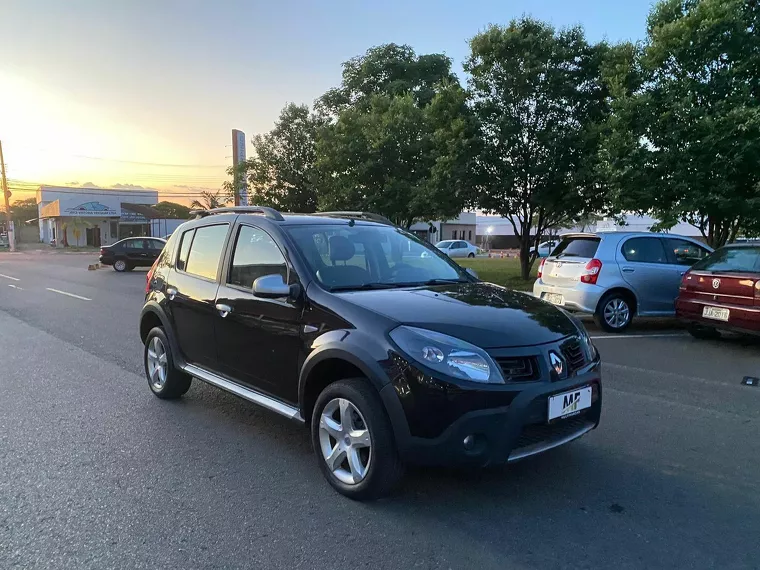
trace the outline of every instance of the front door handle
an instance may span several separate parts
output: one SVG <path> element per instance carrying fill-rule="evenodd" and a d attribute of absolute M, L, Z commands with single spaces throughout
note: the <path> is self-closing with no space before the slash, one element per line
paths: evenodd
<path fill-rule="evenodd" d="M 215 307 L 216 309 L 219 313 L 222 318 L 225 318 L 231 311 L 232 313 L 232 308 L 228 305 L 224 304 L 216 304 Z"/>
<path fill-rule="evenodd" d="M 178 294 L 178 290 L 176 288 L 172 287 L 167 287 L 166 291 L 167 297 L 168 295 L 169 300 L 174 300 L 175 296 Z"/>
<path fill-rule="evenodd" d="M 625 266 L 623 268 L 622 266 L 622 271 L 627 273 L 631 273 L 635 272 L 635 269 L 631 267 Z"/>

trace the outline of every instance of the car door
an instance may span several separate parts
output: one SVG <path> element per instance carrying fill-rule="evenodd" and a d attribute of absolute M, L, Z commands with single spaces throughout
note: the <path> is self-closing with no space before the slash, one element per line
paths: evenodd
<path fill-rule="evenodd" d="M 680 281 L 681 277 L 696 263 L 710 255 L 711 250 L 702 245 L 686 239 L 673 237 L 664 238 L 671 263 L 674 267 Z"/>
<path fill-rule="evenodd" d="M 666 315 L 674 312 L 674 301 L 678 293 L 680 278 L 671 265 L 662 239 L 657 236 L 638 236 L 625 239 L 618 253 L 618 261 L 623 278 L 630 286 L 636 295 L 638 303 L 638 313 L 644 315 Z"/>
<path fill-rule="evenodd" d="M 122 248 L 123 255 L 131 266 L 138 266 L 143 265 L 146 254 L 146 249 L 143 239 L 132 238 L 124 241 Z"/>
<path fill-rule="evenodd" d="M 167 279 L 165 290 L 168 298 L 167 311 L 172 322 L 180 349 L 187 362 L 200 365 L 211 370 L 218 370 L 216 354 L 215 322 L 218 314 L 214 306 L 218 287 L 217 277 L 230 224 L 225 223 L 194 228 L 183 233 L 174 266 Z"/>
<path fill-rule="evenodd" d="M 147 253 L 146 259 L 147 265 L 152 265 L 161 253 L 165 244 L 163 241 L 155 239 L 144 239 L 145 243 L 147 247 L 146 253 Z"/>
<path fill-rule="evenodd" d="M 457 241 L 452 243 L 449 252 L 449 256 L 453 258 L 457 258 L 466 256 L 466 247 L 463 242 Z"/>
<path fill-rule="evenodd" d="M 284 284 L 297 283 L 296 275 L 287 262 L 280 245 L 264 230 L 258 226 L 243 224 L 238 227 L 234 248 L 228 258 L 226 270 L 216 298 L 216 308 L 222 310 L 216 317 L 217 353 L 222 372 L 233 379 L 291 403 L 298 402 L 297 378 L 301 348 L 300 326 L 303 306 L 300 300 L 286 295 L 278 297 L 262 297 L 254 294 L 253 285 L 257 278 L 274 275 L 279 276 Z"/>

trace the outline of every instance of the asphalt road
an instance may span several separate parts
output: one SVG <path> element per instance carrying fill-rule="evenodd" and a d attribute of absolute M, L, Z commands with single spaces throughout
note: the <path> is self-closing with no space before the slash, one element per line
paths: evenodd
<path fill-rule="evenodd" d="M 145 272 L 86 271 L 90 256 L 49 254 L 0 254 L 0 568 L 476 568 L 483 569 L 628 568 L 760 568 L 760 389 L 740 385 L 743 375 L 760 376 L 760 344 L 736 339 L 702 343 L 661 325 L 639 327 L 623 338 L 591 330 L 604 361 L 605 405 L 601 427 L 570 447 L 513 466 L 482 471 L 412 470 L 396 497 L 374 503 L 354 503 L 335 494 L 320 476 L 304 428 L 196 381 L 182 401 L 162 402 L 151 395 L 141 374 L 141 350 L 135 323 L 142 301 Z"/>

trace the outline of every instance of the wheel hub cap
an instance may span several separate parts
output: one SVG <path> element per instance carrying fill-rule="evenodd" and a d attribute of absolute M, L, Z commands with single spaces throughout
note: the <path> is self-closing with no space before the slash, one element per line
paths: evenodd
<path fill-rule="evenodd" d="M 604 319 L 612 328 L 619 328 L 625 325 L 628 321 L 630 317 L 630 310 L 626 302 L 621 299 L 613 299 L 605 306 L 604 313 Z"/>
<path fill-rule="evenodd" d="M 335 398 L 327 403 L 321 415 L 319 425 L 319 439 L 322 456 L 328 467 L 337 479 L 346 484 L 352 485 L 360 483 L 367 475 L 372 457 L 372 450 L 370 432 L 362 415 L 356 406 L 347 399 Z"/>
<path fill-rule="evenodd" d="M 150 342 L 148 348 L 147 355 L 148 373 L 151 384 L 156 390 L 161 390 L 166 382 L 167 374 L 167 356 L 165 346 L 159 337 L 153 337 Z"/>

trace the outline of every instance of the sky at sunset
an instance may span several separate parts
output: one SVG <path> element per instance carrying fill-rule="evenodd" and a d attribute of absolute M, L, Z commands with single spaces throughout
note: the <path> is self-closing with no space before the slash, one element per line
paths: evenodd
<path fill-rule="evenodd" d="M 643 38 L 650 1 L 569 0 L 467 0 L 381 0 L 263 1 L 251 0 L 0 0 L 0 134 L 14 200 L 34 195 L 23 192 L 39 184 L 93 183 L 104 187 L 129 184 L 157 188 L 182 200 L 205 188 L 219 188 L 230 160 L 231 129 L 239 128 L 249 136 L 269 129 L 285 102 L 309 103 L 340 81 L 341 62 L 379 43 L 409 43 L 418 53 L 443 52 L 454 59 L 454 69 L 464 81 L 461 65 L 467 53 L 467 39 L 490 23 L 504 23 L 526 13 L 561 26 L 582 23 L 590 40 L 634 40 Z"/>

